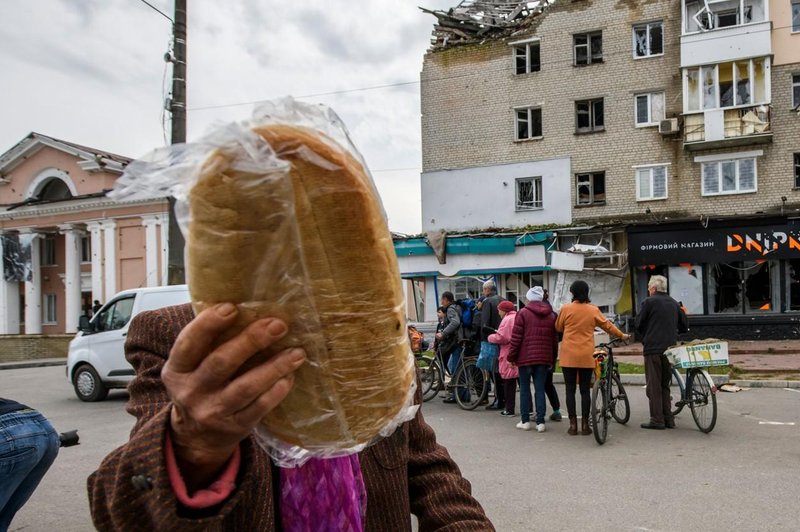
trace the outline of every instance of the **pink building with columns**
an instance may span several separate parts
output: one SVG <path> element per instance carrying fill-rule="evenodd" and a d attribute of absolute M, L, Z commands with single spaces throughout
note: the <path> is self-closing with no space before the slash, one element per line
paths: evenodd
<path fill-rule="evenodd" d="M 104 302 L 122 289 L 166 285 L 168 204 L 166 199 L 125 202 L 114 202 L 105 196 L 131 159 L 36 133 L 32 133 L 0 156 L 0 253 L 3 258 L 0 280 L 0 334 L 54 334 L 76 332 L 81 314 L 91 315 L 93 300 Z"/>

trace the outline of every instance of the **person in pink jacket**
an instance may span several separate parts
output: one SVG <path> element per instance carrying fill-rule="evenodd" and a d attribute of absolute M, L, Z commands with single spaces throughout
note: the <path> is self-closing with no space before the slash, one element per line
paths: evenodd
<path fill-rule="evenodd" d="M 496 332 L 488 336 L 487 340 L 491 343 L 500 345 L 499 360 L 499 372 L 503 380 L 506 401 L 505 404 L 505 409 L 501 411 L 501 416 L 515 416 L 515 406 L 516 388 L 519 372 L 518 367 L 508 361 L 508 356 L 514 323 L 517 314 L 515 306 L 511 301 L 503 301 L 498 304 L 498 310 L 501 318 L 501 322 Z"/>

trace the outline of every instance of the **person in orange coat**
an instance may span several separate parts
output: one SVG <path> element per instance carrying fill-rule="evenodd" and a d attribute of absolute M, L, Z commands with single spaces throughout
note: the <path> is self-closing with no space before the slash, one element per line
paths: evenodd
<path fill-rule="evenodd" d="M 560 347 L 559 359 L 564 378 L 566 390 L 566 401 L 569 418 L 568 434 L 577 435 L 577 417 L 575 395 L 578 382 L 580 387 L 582 416 L 581 425 L 581 435 L 592 434 L 589 426 L 590 392 L 592 373 L 595 366 L 593 355 L 595 345 L 594 336 L 595 327 L 600 327 L 611 335 L 628 339 L 630 335 L 625 334 L 612 324 L 589 299 L 589 286 L 584 280 L 576 280 L 570 287 L 572 302 L 561 307 L 555 325 L 556 330 L 564 335 Z"/>

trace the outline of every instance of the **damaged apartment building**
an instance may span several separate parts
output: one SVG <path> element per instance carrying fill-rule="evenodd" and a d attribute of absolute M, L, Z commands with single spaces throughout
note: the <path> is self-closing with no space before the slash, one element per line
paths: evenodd
<path fill-rule="evenodd" d="M 422 237 L 395 240 L 403 276 L 411 280 L 417 302 L 435 300 L 447 288 L 461 296 L 479 291 L 481 280 L 495 278 L 503 296 L 520 303 L 533 283 L 549 287 L 556 308 L 569 297 L 568 286 L 576 278 L 586 279 L 593 288 L 593 301 L 610 314 L 635 315 L 652 274 L 666 275 L 670 293 L 689 310 L 694 335 L 734 338 L 787 337 L 800 333 L 800 0 L 558 0 L 547 2 L 463 1 L 447 11 L 428 11 L 437 18 L 421 75 L 422 135 Z M 418 305 L 418 319 L 434 319 L 436 304 Z"/>

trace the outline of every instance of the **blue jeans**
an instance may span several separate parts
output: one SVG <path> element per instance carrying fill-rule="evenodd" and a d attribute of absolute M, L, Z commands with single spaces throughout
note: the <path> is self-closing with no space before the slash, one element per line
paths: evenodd
<path fill-rule="evenodd" d="M 57 455 L 59 448 L 59 436 L 44 416 L 31 408 L 0 415 L 0 532 L 6 532 L 14 515 L 29 499 Z"/>
<path fill-rule="evenodd" d="M 547 378 L 548 366 L 544 365 L 534 365 L 530 366 L 520 366 L 519 371 L 520 393 L 520 410 L 522 423 L 529 422 L 532 406 L 532 402 L 530 384 L 532 378 L 534 387 L 536 411 L 536 424 L 541 424 L 545 422 L 546 404 L 545 386 Z"/>

